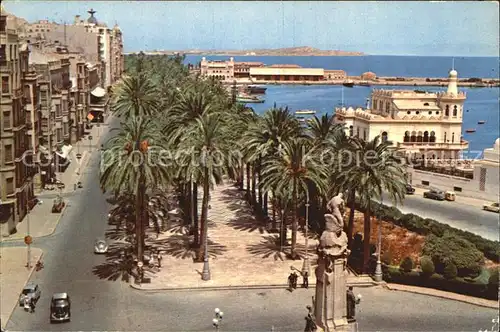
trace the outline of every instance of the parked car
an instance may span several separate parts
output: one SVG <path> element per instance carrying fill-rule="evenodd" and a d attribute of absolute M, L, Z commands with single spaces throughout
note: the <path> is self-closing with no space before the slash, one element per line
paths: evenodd
<path fill-rule="evenodd" d="M 499 213 L 500 213 L 500 205 L 497 201 L 497 203 L 484 204 L 483 206 L 483 210 Z"/>
<path fill-rule="evenodd" d="M 20 306 L 24 306 L 24 302 L 26 298 L 31 299 L 36 303 L 39 299 L 41 295 L 41 291 L 38 285 L 34 283 L 30 282 L 24 287 L 21 294 L 19 298 L 19 304 Z"/>
<path fill-rule="evenodd" d="M 407 184 L 406 187 L 406 194 L 411 195 L 415 193 L 415 188 L 413 188 L 411 184 Z"/>
<path fill-rule="evenodd" d="M 108 245 L 107 245 L 106 241 L 105 241 L 101 239 L 97 239 L 94 248 L 94 253 L 97 254 L 103 254 L 107 253 L 108 249 Z"/>
<path fill-rule="evenodd" d="M 431 189 L 431 190 L 424 192 L 423 197 L 426 198 L 442 201 L 445 200 L 445 194 L 443 191 L 436 189 Z"/>
<path fill-rule="evenodd" d="M 71 302 L 68 293 L 55 293 L 52 297 L 51 301 L 50 312 L 50 323 L 57 322 L 70 321 L 71 317 Z"/>

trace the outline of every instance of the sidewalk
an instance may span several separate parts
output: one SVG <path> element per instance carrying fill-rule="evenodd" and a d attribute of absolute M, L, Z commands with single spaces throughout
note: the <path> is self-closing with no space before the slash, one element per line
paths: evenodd
<path fill-rule="evenodd" d="M 85 173 L 85 169 L 94 153 L 99 150 L 100 144 L 100 140 L 107 132 L 109 128 L 106 123 L 99 128 L 94 125 L 89 131 L 93 138 L 92 150 L 90 152 L 90 145 L 87 136 L 75 144 L 70 155 L 71 162 L 63 173 L 56 173 L 56 177 L 64 183 L 65 187 L 62 191 L 56 190 L 45 190 L 35 193 L 42 203 L 35 205 L 29 214 L 30 222 L 30 235 L 34 238 L 50 235 L 54 232 L 56 227 L 66 210 L 67 204 L 60 213 L 51 213 L 53 199 L 59 194 L 65 195 L 74 191 L 74 185 L 79 181 L 83 181 L 83 177 Z M 27 233 L 27 215 L 16 225 L 17 233 L 9 235 L 7 231 L 2 226 L 1 241 L 16 241 L 23 240 Z M 83 155 L 80 161 L 76 157 L 78 151 Z M 107 122 L 108 124 L 112 116 L 108 116 Z M 77 192 L 82 190 L 77 188 Z"/>
<path fill-rule="evenodd" d="M 498 309 L 498 301 L 490 300 L 454 293 L 428 288 L 397 284 L 391 283 L 386 283 L 385 286 L 388 290 L 402 291 L 420 294 L 438 297 L 463 302 L 480 306 L 485 307 Z"/>
<path fill-rule="evenodd" d="M 27 258 L 27 247 L 17 247 L 13 248 L 1 247 L 0 252 L 0 314 L 2 325 L 2 330 L 6 326 L 13 311 L 18 304 L 19 297 L 23 288 L 29 279 L 34 270 L 34 267 L 37 261 L 42 257 L 43 253 L 41 249 L 31 247 L 31 269 L 29 269 L 25 266 Z"/>
<path fill-rule="evenodd" d="M 188 248 L 189 237 L 181 233 L 179 226 L 171 226 L 171 230 L 160 235 L 158 239 L 147 241 L 157 250 L 161 250 L 163 268 L 158 273 L 146 273 L 146 277 L 151 277 L 151 283 L 131 286 L 145 290 L 190 289 L 253 288 L 262 287 L 269 288 L 276 287 L 287 288 L 287 279 L 291 271 L 291 267 L 300 271 L 303 264 L 303 260 L 288 261 L 277 244 L 278 234 L 271 234 L 267 232 L 266 225 L 255 220 L 247 203 L 243 198 L 243 193 L 231 185 L 225 184 L 216 187 L 211 194 L 211 208 L 209 212 L 209 248 L 211 280 L 202 282 L 201 277 L 203 269 L 203 263 L 193 263 L 194 251 Z M 317 257 L 315 251 L 318 241 L 313 239 L 309 239 L 308 252 L 311 269 L 309 281 L 311 287 L 315 285 L 314 271 Z M 305 239 L 302 233 L 298 231 L 297 238 L 297 251 L 301 257 L 305 257 Z M 371 277 L 366 280 L 352 276 L 348 278 L 348 283 L 355 283 L 361 281 L 365 286 L 372 285 Z M 302 280 L 299 276 L 299 287 Z M 284 250 L 289 253 L 289 247 Z"/>

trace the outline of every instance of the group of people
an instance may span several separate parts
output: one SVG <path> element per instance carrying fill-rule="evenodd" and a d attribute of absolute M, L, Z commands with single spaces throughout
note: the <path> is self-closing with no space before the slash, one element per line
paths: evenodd
<path fill-rule="evenodd" d="M 298 275 L 295 271 L 289 274 L 288 280 L 289 290 L 292 291 L 297 288 Z M 308 273 L 309 272 L 305 271 L 300 273 L 303 279 L 302 287 L 307 289 L 309 285 L 308 278 Z"/>

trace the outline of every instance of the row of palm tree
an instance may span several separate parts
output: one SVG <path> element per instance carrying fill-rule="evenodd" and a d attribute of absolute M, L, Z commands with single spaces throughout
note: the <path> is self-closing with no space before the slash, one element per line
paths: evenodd
<path fill-rule="evenodd" d="M 356 201 L 366 207 L 364 219 L 364 258 L 366 263 L 369 257 L 370 211 L 371 199 L 379 197 L 386 190 L 394 201 L 400 201 L 404 198 L 405 182 L 404 170 L 387 143 L 377 137 L 370 142 L 354 137 L 347 137 L 343 127 L 335 123 L 333 115 L 314 117 L 302 125 L 288 108 L 273 107 L 258 117 L 252 110 L 236 103 L 219 82 L 189 75 L 182 63 L 183 58 L 151 57 L 140 55 L 131 59 L 130 71 L 113 89 L 112 111 L 124 121 L 119 133 L 106 144 L 101 177 L 102 188 L 117 194 L 124 192 L 132 193 L 136 198 L 136 221 L 137 255 L 142 258 L 144 245 L 144 229 L 147 217 L 144 212 L 148 193 L 152 190 L 171 190 L 177 193 L 183 214 L 193 236 L 193 245 L 198 249 L 197 259 L 202 261 L 207 235 L 208 208 L 211 190 L 226 176 L 235 181 L 242 190 L 246 190 L 248 200 L 258 217 L 270 218 L 275 227 L 281 219 L 280 242 L 285 239 L 287 219 L 291 217 L 292 238 L 289 258 L 298 259 L 297 248 L 298 223 L 306 201 L 310 200 L 312 224 L 317 232 L 321 232 L 327 199 L 337 193 L 345 193 L 351 211 L 347 230 L 349 239 L 353 236 L 354 208 Z M 198 221 L 197 194 L 199 185 L 203 191 L 201 206 L 201 216 Z M 272 202 L 273 212 L 269 217 L 268 200 Z"/>

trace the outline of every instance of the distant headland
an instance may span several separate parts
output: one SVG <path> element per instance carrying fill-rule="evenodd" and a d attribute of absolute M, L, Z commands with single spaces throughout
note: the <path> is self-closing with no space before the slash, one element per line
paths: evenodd
<path fill-rule="evenodd" d="M 307 46 L 302 46 L 300 47 L 295 47 L 272 49 L 261 49 L 239 50 L 201 50 L 197 49 L 191 50 L 158 50 L 143 52 L 146 54 L 169 54 L 204 55 L 236 56 L 361 56 L 366 54 L 360 52 L 356 52 L 337 50 L 322 50 Z"/>

